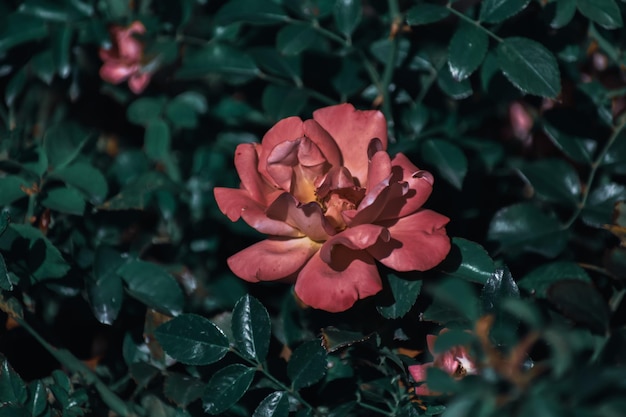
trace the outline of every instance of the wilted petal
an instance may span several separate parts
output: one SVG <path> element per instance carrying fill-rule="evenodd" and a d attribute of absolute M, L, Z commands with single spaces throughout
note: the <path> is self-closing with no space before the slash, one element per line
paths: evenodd
<path fill-rule="evenodd" d="M 390 242 L 380 242 L 367 250 L 369 253 L 385 265 L 397 271 L 424 271 L 432 268 L 439 264 L 449 253 L 451 245 L 450 240 L 446 233 L 445 226 L 449 221 L 447 217 L 430 210 L 421 210 L 411 215 L 394 221 L 380 222 L 382 226 L 387 227 L 391 235 Z"/>
<path fill-rule="evenodd" d="M 320 256 L 323 261 L 328 264 L 332 264 L 339 255 L 343 254 L 340 248 L 340 246 L 353 250 L 362 250 L 370 247 L 374 245 L 380 240 L 383 242 L 388 242 L 390 238 L 389 232 L 382 226 L 368 224 L 349 228 L 332 237 L 326 241 L 320 250 Z"/>
<path fill-rule="evenodd" d="M 140 94 L 147 86 L 149 83 L 151 78 L 151 74 L 146 72 L 137 72 L 131 76 L 128 82 L 129 87 L 132 92 L 136 94 Z"/>
<path fill-rule="evenodd" d="M 100 76 L 103 80 L 112 84 L 118 84 L 123 81 L 127 79 L 134 73 L 138 70 L 137 65 L 126 65 L 120 62 L 113 61 L 109 61 L 104 63 L 99 72 Z"/>
<path fill-rule="evenodd" d="M 367 151 L 370 141 L 376 137 L 381 141 L 383 151 L 387 148 L 387 125 L 383 114 L 378 110 L 362 111 L 357 110 L 350 104 L 343 104 L 319 109 L 313 113 L 313 117 L 335 140 L 343 157 L 343 164 L 359 182 L 360 186 L 365 187 L 367 182 L 368 162 L 368 156 Z"/>
<path fill-rule="evenodd" d="M 331 312 L 340 312 L 349 309 L 358 300 L 374 295 L 382 289 L 382 283 L 373 259 L 366 253 L 362 251 L 353 251 L 339 245 L 333 255 L 333 261 L 330 265 L 321 260 L 319 253 L 314 255 L 300 272 L 295 285 L 295 292 L 302 301 L 311 307 Z"/>
<path fill-rule="evenodd" d="M 317 251 L 320 245 L 305 237 L 304 238 L 288 239 L 271 238 L 257 243 L 243 250 L 227 259 L 228 265 L 235 275 L 249 282 L 270 281 L 284 279 L 296 274 Z"/>
<path fill-rule="evenodd" d="M 252 199 L 247 191 L 239 189 L 234 189 L 219 187 L 214 187 L 214 196 L 221 211 L 233 222 L 241 218 L 249 225 L 262 233 L 277 236 L 300 237 L 304 235 L 301 232 L 284 222 L 271 219 L 265 214 L 265 208 L 257 202 Z"/>
<path fill-rule="evenodd" d="M 266 213 L 269 218 L 286 223 L 299 230 L 311 239 L 315 241 L 325 241 L 330 238 L 330 234 L 334 234 L 334 230 L 325 217 L 321 208 L 317 203 L 300 204 L 293 196 L 288 193 L 282 193 L 271 205 L 267 210 Z"/>

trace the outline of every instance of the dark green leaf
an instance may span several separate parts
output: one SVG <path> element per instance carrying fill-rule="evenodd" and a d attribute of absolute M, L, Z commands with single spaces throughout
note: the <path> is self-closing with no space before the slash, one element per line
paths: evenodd
<path fill-rule="evenodd" d="M 252 417 L 288 417 L 289 411 L 289 405 L 288 394 L 283 391 L 276 391 L 264 398 L 255 410 Z"/>
<path fill-rule="evenodd" d="M 335 90 L 343 96 L 347 97 L 355 94 L 367 86 L 367 82 L 359 75 L 362 69 L 360 61 L 348 58 L 343 58 L 341 61 L 341 65 L 340 69 L 332 79 L 331 81 Z"/>
<path fill-rule="evenodd" d="M 362 13 L 362 6 L 360 0 L 336 0 L 333 11 L 333 15 L 335 24 L 341 33 L 348 37 L 351 35 L 360 22 Z"/>
<path fill-rule="evenodd" d="M 30 182 L 20 177 L 13 175 L 7 175 L 7 176 L 0 178 L 0 206 L 6 206 L 21 198 L 28 196 L 22 189 L 23 186 L 26 189 L 32 185 Z"/>
<path fill-rule="evenodd" d="M 51 85 L 53 79 L 56 72 L 55 64 L 53 59 L 52 50 L 49 49 L 44 51 L 33 56 L 30 62 L 30 67 L 33 73 L 41 80 L 46 84 Z"/>
<path fill-rule="evenodd" d="M 422 146 L 422 158 L 427 161 L 438 171 L 440 175 L 457 189 L 462 189 L 463 182 L 468 168 L 468 163 L 467 158 L 460 148 L 454 144 L 444 140 L 438 139 L 432 139 L 424 142 Z"/>
<path fill-rule="evenodd" d="M 237 83 L 245 82 L 259 75 L 259 70 L 250 56 L 234 48 L 224 44 L 215 43 L 200 49 L 189 50 L 184 57 L 182 66 L 177 72 L 176 77 L 182 79 L 202 78 L 209 74 L 214 73 L 222 74 L 228 77 L 229 81 Z"/>
<path fill-rule="evenodd" d="M 161 98 L 142 97 L 129 104 L 127 111 L 127 117 L 130 122 L 140 125 L 147 126 L 161 115 L 165 103 L 165 99 Z"/>
<path fill-rule="evenodd" d="M 211 378 L 206 386 L 202 399 L 205 412 L 213 415 L 222 413 L 234 405 L 245 393 L 248 389 L 254 377 L 255 369 L 239 364 L 233 364 L 217 371 Z"/>
<path fill-rule="evenodd" d="M 142 389 L 146 388 L 151 381 L 158 375 L 160 374 L 160 370 L 157 368 L 147 363 L 143 362 L 130 363 L 129 370 L 130 375 L 139 388 L 137 389 Z"/>
<path fill-rule="evenodd" d="M 468 281 L 484 284 L 492 276 L 495 271 L 495 266 L 493 261 L 484 248 L 479 244 L 462 238 L 454 237 L 452 240 L 452 248 L 449 257 L 451 262 L 445 261 L 442 267 L 447 274 L 462 278 Z"/>
<path fill-rule="evenodd" d="M 34 16 L 40 19 L 55 22 L 66 22 L 74 19 L 80 17 L 75 9 L 67 7 L 67 5 L 48 0 L 25 0 L 19 9 L 22 13 Z"/>
<path fill-rule="evenodd" d="M 9 213 L 7 211 L 4 211 L 0 212 L 0 237 L 5 232 L 11 222 L 11 218 Z"/>
<path fill-rule="evenodd" d="M 43 38 L 48 34 L 47 29 L 44 21 L 38 18 L 19 13 L 12 13 L 3 17 L 0 27 L 0 51 L 7 51 L 11 48 L 19 44 Z"/>
<path fill-rule="evenodd" d="M 436 337 L 434 345 L 434 351 L 430 354 L 435 354 L 448 351 L 457 346 L 469 346 L 474 341 L 475 337 L 471 332 L 461 330 L 451 329 L 439 333 Z"/>
<path fill-rule="evenodd" d="M 482 290 L 481 299 L 482 297 L 483 311 L 486 313 L 490 313 L 499 310 L 500 306 L 504 299 L 511 298 L 520 298 L 520 294 L 518 286 L 507 267 L 502 268 L 498 268 L 492 276 L 486 282 Z"/>
<path fill-rule="evenodd" d="M 60 124 L 52 127 L 47 130 L 44 137 L 44 148 L 48 163 L 55 170 L 60 169 L 72 162 L 80 153 L 88 138 L 88 134 L 81 128 L 77 125 L 73 124 Z"/>
<path fill-rule="evenodd" d="M 453 80 L 461 81 L 467 78 L 478 68 L 485 58 L 489 44 L 489 40 L 486 32 L 471 24 L 467 23 L 461 23 L 459 27 L 451 39 L 448 52 L 448 64 Z"/>
<path fill-rule="evenodd" d="M 473 91 L 471 84 L 467 78 L 460 81 L 455 80 L 452 75 L 450 66 L 446 66 L 439 71 L 437 81 L 439 86 L 447 95 L 456 100 L 460 100 L 468 97 L 472 95 Z"/>
<path fill-rule="evenodd" d="M 340 349 L 369 339 L 373 335 L 371 334 L 364 336 L 362 333 L 358 332 L 343 330 L 330 326 L 321 330 L 322 343 L 327 352 L 330 353 L 334 352 Z"/>
<path fill-rule="evenodd" d="M 71 69 L 70 60 L 70 51 L 73 32 L 73 29 L 71 25 L 64 25 L 56 31 L 52 39 L 53 53 L 53 61 L 60 78 L 67 78 L 70 74 Z"/>
<path fill-rule="evenodd" d="M 583 15 L 607 29 L 613 29 L 623 27 L 623 22 L 620 9 L 615 0 L 576 0 L 577 8 Z"/>
<path fill-rule="evenodd" d="M 277 50 L 284 55 L 297 55 L 314 45 L 318 38 L 316 30 L 311 27 L 300 25 L 290 25 L 282 28 L 277 35 L 276 42 Z"/>
<path fill-rule="evenodd" d="M 602 296 L 591 283 L 578 280 L 562 280 L 550 286 L 547 292 L 547 299 L 552 303 L 567 317 L 578 323 L 586 326 L 591 330 L 599 334 L 604 335 L 608 330 L 610 315 L 608 305 Z"/>
<path fill-rule="evenodd" d="M 201 380 L 184 374 L 170 372 L 166 378 L 164 384 L 164 394 L 168 399 L 183 408 L 192 402 L 200 398 L 204 390 L 204 385 Z"/>
<path fill-rule="evenodd" d="M 54 171 L 50 175 L 51 178 L 57 178 L 76 188 L 89 197 L 91 202 L 95 204 L 101 204 L 105 199 L 108 193 L 108 184 L 103 174 L 97 169 L 88 163 L 82 161 L 78 161 Z"/>
<path fill-rule="evenodd" d="M 220 8 L 215 17 L 216 22 L 220 25 L 227 25 L 236 22 L 244 22 L 254 24 L 269 24 L 278 23 L 286 21 L 288 17 L 279 5 L 271 1 L 245 0 L 228 1 Z"/>
<path fill-rule="evenodd" d="M 296 80 L 299 80 L 301 75 L 301 56 L 284 56 L 279 53 L 274 48 L 264 47 L 260 47 L 249 51 L 256 62 L 261 69 L 275 75 Z"/>
<path fill-rule="evenodd" d="M 622 201 L 626 200 L 626 188 L 622 185 L 614 183 L 609 183 L 597 187 L 590 193 L 586 204 L 581 214 L 582 220 L 586 223 L 598 227 L 611 223 L 615 205 L 618 201 Z"/>
<path fill-rule="evenodd" d="M 542 45 L 530 39 L 519 37 L 511 37 L 503 40 L 497 47 L 498 62 L 503 73 L 518 89 L 525 93 L 551 98 L 555 98 L 559 93 L 561 89 L 560 75 L 557 63 L 553 54 Z"/>
<path fill-rule="evenodd" d="M 506 19 L 515 15 L 524 9 L 531 0 L 484 0 L 481 4 L 480 16 L 479 17 L 481 21 L 492 23 L 499 23 Z"/>
<path fill-rule="evenodd" d="M 458 386 L 455 380 L 447 373 L 441 369 L 437 367 L 429 367 L 427 370 L 427 380 L 428 388 L 436 392 L 444 393 L 448 394 L 456 392 L 458 390 Z"/>
<path fill-rule="evenodd" d="M 138 260 L 134 260 L 126 263 L 117 270 L 127 284 L 130 295 L 152 308 L 169 315 L 176 315 L 181 313 L 184 305 L 184 298 L 183 293 L 175 278 L 170 275 L 165 269 L 153 263 Z"/>
<path fill-rule="evenodd" d="M 545 133 L 557 147 L 576 162 L 587 163 L 591 162 L 591 158 L 588 151 L 583 142 L 583 139 L 572 136 L 560 131 L 548 123 L 544 122 L 542 125 Z"/>
<path fill-rule="evenodd" d="M 282 4 L 287 7 L 297 15 L 302 18 L 308 20 L 321 19 L 328 15 L 332 12 L 335 0 L 281 0 Z"/>
<path fill-rule="evenodd" d="M 0 256 L 0 289 L 3 290 L 11 291 L 13 289 L 13 285 L 10 279 L 10 277 L 7 268 L 6 263 L 1 253 Z"/>
<path fill-rule="evenodd" d="M 165 110 L 165 114 L 172 125 L 176 128 L 187 128 L 192 129 L 198 126 L 198 118 L 195 109 L 190 103 L 175 98 L 175 99 L 167 103 Z"/>
<path fill-rule="evenodd" d="M 579 202 L 581 191 L 581 184 L 577 173 L 571 164 L 562 159 L 552 158 L 545 158 L 540 160 L 523 164 L 520 170 L 523 175 L 533 188 L 536 193 L 540 198 L 573 207 L 576 207 Z"/>
<path fill-rule="evenodd" d="M 161 161 L 169 157 L 171 150 L 171 136 L 169 127 L 167 123 L 160 119 L 156 119 L 148 123 L 145 131 L 144 142 L 144 149 L 148 157 L 156 161 Z"/>
<path fill-rule="evenodd" d="M 43 206 L 59 212 L 76 215 L 83 215 L 85 208 L 85 201 L 82 195 L 76 189 L 64 187 L 55 188 L 47 192 L 41 203 Z"/>
<path fill-rule="evenodd" d="M 400 278 L 395 274 L 391 273 L 387 275 L 388 282 L 394 299 L 394 303 L 388 306 L 377 306 L 377 309 L 382 316 L 388 319 L 394 319 L 402 317 L 408 313 L 415 303 L 416 300 L 420 293 L 422 286 L 422 280 L 409 280 Z"/>
<path fill-rule="evenodd" d="M 27 405 L 30 412 L 32 416 L 41 416 L 47 408 L 48 403 L 47 398 L 48 394 L 46 389 L 43 383 L 39 381 L 33 381 L 29 384 L 28 389 L 28 401 Z"/>
<path fill-rule="evenodd" d="M 575 15 L 576 9 L 576 0 L 556 0 L 556 12 L 554 18 L 551 23 L 550 26 L 556 29 L 562 28 L 568 24 L 572 20 Z"/>
<path fill-rule="evenodd" d="M 313 340 L 304 343 L 294 350 L 287 366 L 287 374 L 292 382 L 292 387 L 297 390 L 311 385 L 319 381 L 326 374 L 326 352 L 319 340 Z"/>
<path fill-rule="evenodd" d="M 533 293 L 536 297 L 546 297 L 548 288 L 553 284 L 563 280 L 577 279 L 586 282 L 591 282 L 590 278 L 583 268 L 574 262 L 566 261 L 559 261 L 542 265 L 534 269 L 520 280 L 519 287 Z"/>
<path fill-rule="evenodd" d="M 117 274 L 117 270 L 125 261 L 124 257 L 119 253 L 108 246 L 101 245 L 96 249 L 93 267 L 93 277 L 86 278 L 86 288 L 92 310 L 96 319 L 102 323 L 110 325 L 114 322 L 117 317 L 121 307 L 124 293 L 121 277 Z"/>
<path fill-rule="evenodd" d="M 224 357 L 228 351 L 229 347 L 228 339 L 220 329 L 206 318 L 193 314 L 183 314 L 159 326 L 155 331 L 155 335 L 160 345 L 168 355 L 182 363 L 193 365 L 207 365 L 218 361 Z"/>
<path fill-rule="evenodd" d="M 142 175 L 138 178 L 126 185 L 119 194 L 110 199 L 98 208 L 105 210 L 127 210 L 132 209 L 143 210 L 146 206 L 153 192 L 171 186 L 171 182 L 161 173 L 150 171 Z"/>
<path fill-rule="evenodd" d="M 13 369 L 6 358 L 2 355 L 0 355 L 1 364 L 0 365 L 0 397 L 2 402 L 18 405 L 19 404 L 24 404 L 27 400 L 28 395 L 25 383 L 17 373 Z"/>
<path fill-rule="evenodd" d="M 421 3 L 412 7 L 407 11 L 406 16 L 407 23 L 410 25 L 422 25 L 437 22 L 445 18 L 449 15 L 448 9 L 442 6 L 426 3 Z"/>
<path fill-rule="evenodd" d="M 301 90 L 282 86 L 268 85 L 263 92 L 262 100 L 263 108 L 273 121 L 277 121 L 290 116 L 298 115 L 302 110 L 306 104 L 308 98 L 305 92 Z"/>
<path fill-rule="evenodd" d="M 471 321 L 479 318 L 478 301 L 474 289 L 469 283 L 463 280 L 454 278 L 446 278 L 429 290 L 434 296 L 433 304 L 438 304 L 446 306 L 458 312 L 466 319 Z"/>
<path fill-rule="evenodd" d="M 235 340 L 235 345 L 239 352 L 249 359 L 261 362 L 265 360 L 268 352 L 271 331 L 269 314 L 263 305 L 256 298 L 246 295 L 238 301 L 233 310 L 232 325 L 232 329 Z"/>
<path fill-rule="evenodd" d="M 25 85 L 27 80 L 27 76 L 26 67 L 25 67 L 15 72 L 15 73 L 6 86 L 4 95 L 6 104 L 10 107 L 13 106 L 16 99 L 21 93 Z"/>
<path fill-rule="evenodd" d="M 534 252 L 550 258 L 558 255 L 566 246 L 568 238 L 568 232 L 562 228 L 558 220 L 552 213 L 546 214 L 534 205 L 530 203 L 522 203 L 502 208 L 494 216 L 489 226 L 488 239 L 498 241 L 502 250 L 512 254 L 522 251 Z"/>

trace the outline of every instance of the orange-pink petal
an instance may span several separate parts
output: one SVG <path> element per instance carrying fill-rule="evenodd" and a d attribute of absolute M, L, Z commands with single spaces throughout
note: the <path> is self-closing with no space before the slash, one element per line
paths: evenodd
<path fill-rule="evenodd" d="M 140 94 L 146 88 L 149 83 L 151 78 L 151 74 L 146 72 L 139 72 L 141 71 L 135 73 L 129 78 L 128 82 L 129 88 L 132 92 L 136 94 Z"/>
<path fill-rule="evenodd" d="M 327 131 L 325 131 L 314 119 L 310 119 L 303 122 L 303 131 L 305 136 L 311 139 L 317 146 L 324 155 L 329 164 L 334 167 L 341 166 L 342 160 L 341 152 L 336 143 Z"/>
<path fill-rule="evenodd" d="M 258 168 L 259 172 L 269 180 L 272 180 L 267 171 L 267 158 L 276 146 L 286 141 L 294 141 L 304 135 L 303 130 L 303 123 L 300 118 L 294 116 L 279 121 L 271 128 L 267 132 L 262 139 L 259 155 L 259 163 Z M 280 186 L 276 183 L 272 184 L 277 187 Z M 289 191 L 287 188 L 285 191 Z"/>
<path fill-rule="evenodd" d="M 120 62 L 113 61 L 109 61 L 104 63 L 99 72 L 100 76 L 103 80 L 112 84 L 118 84 L 123 81 L 127 79 L 134 73 L 138 70 L 138 66 L 134 64 L 130 65 L 126 65 Z"/>
<path fill-rule="evenodd" d="M 376 244 L 379 240 L 384 243 L 389 241 L 390 237 L 389 231 L 385 228 L 378 225 L 366 224 L 346 229 L 326 241 L 320 250 L 320 256 L 321 260 L 328 264 L 333 264 L 337 257 L 344 254 L 340 247 L 342 246 L 352 250 L 362 250 L 370 247 Z"/>
<path fill-rule="evenodd" d="M 267 216 L 271 219 L 285 223 L 299 230 L 312 240 L 320 242 L 325 241 L 330 238 L 330 235 L 335 234 L 334 230 L 325 217 L 321 207 L 316 203 L 300 204 L 293 196 L 288 193 L 282 193 L 270 206 L 266 212 Z"/>
<path fill-rule="evenodd" d="M 313 255 L 318 251 L 319 245 L 305 237 L 293 239 L 270 238 L 255 244 L 243 250 L 228 258 L 228 265 L 235 275 L 249 282 L 272 281 L 291 277 L 298 272 Z"/>
<path fill-rule="evenodd" d="M 295 285 L 295 291 L 298 297 L 306 304 L 312 307 L 330 312 L 342 312 L 353 306 L 356 301 L 376 294 L 382 289 L 382 283 L 373 259 L 363 251 L 352 251 L 342 246 L 338 246 L 334 255 L 332 264 L 328 264 L 321 260 L 318 252 L 314 255 L 300 272 Z"/>
<path fill-rule="evenodd" d="M 235 153 L 235 166 L 241 182 L 241 186 L 250 193 L 251 198 L 265 205 L 269 205 L 282 191 L 271 186 L 269 182 L 262 177 L 257 169 L 259 161 L 258 156 L 260 145 L 256 143 L 245 143 L 237 146 Z"/>

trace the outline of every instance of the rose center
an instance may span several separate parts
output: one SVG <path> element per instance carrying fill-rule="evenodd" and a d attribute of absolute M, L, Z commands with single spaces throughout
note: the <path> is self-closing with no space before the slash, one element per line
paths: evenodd
<path fill-rule="evenodd" d="M 332 190 L 323 199 L 317 199 L 323 209 L 326 217 L 334 228 L 339 231 L 346 228 L 346 224 L 342 216 L 342 212 L 346 210 L 352 210 L 356 209 L 358 205 L 363 198 L 365 193 L 363 189 L 354 187 L 356 188 L 348 188 Z"/>

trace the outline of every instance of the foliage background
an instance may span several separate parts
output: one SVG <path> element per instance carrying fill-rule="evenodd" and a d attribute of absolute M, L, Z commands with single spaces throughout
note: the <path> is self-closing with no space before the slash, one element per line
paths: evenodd
<path fill-rule="evenodd" d="M 0 206 L 0 286 L 3 329 L 0 334 L 0 416 L 110 415 L 195 416 L 207 413 L 234 416 L 550 416 L 621 417 L 626 406 L 624 309 L 626 160 L 623 3 L 615 0 L 360 1 L 356 0 L 62 0 L 1 0 L 0 5 Z M 426 273 L 394 274 L 383 269 L 386 290 L 339 315 L 299 307 L 288 285 L 248 285 L 231 274 L 224 259 L 261 238 L 245 225 L 232 223 L 216 209 L 212 187 L 239 185 L 232 161 L 238 143 L 256 141 L 279 119 L 296 114 L 308 119 L 315 108 L 348 101 L 363 109 L 380 108 L 389 123 L 390 154 L 401 151 L 437 177 L 428 207 L 449 216 L 453 248 L 443 265 Z M 100 81 L 98 48 L 110 46 L 109 26 L 129 24 L 138 19 L 146 25 L 144 65 L 154 75 L 142 95 Z M 481 372 L 457 381 L 435 368 L 428 375 L 429 387 L 450 395 L 415 399 L 407 365 L 429 361 L 424 338 L 444 327 L 455 329 L 438 340 L 439 351 L 459 343 L 470 345 Z"/>

